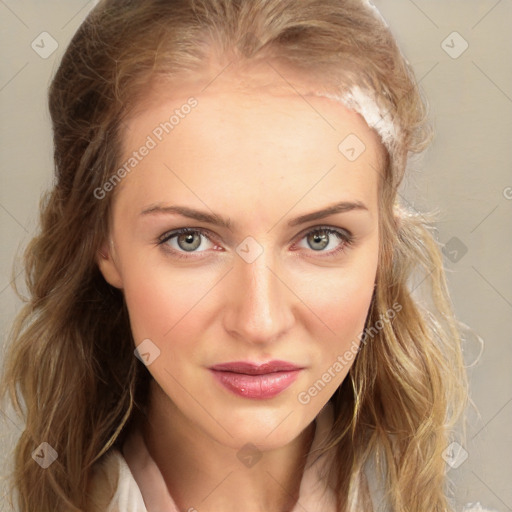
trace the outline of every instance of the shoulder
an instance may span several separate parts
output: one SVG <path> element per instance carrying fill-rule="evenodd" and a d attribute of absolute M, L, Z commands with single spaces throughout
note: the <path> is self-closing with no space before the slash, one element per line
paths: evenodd
<path fill-rule="evenodd" d="M 87 512 L 147 512 L 142 496 L 135 480 L 121 452 L 116 448 L 111 448 L 93 467 L 91 479 L 88 488 L 88 507 Z"/>

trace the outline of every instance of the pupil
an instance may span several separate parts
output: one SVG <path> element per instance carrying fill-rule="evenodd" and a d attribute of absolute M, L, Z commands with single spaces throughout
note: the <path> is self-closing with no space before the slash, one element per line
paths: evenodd
<path fill-rule="evenodd" d="M 196 249 L 198 247 L 199 243 L 193 244 L 193 242 L 195 235 L 194 233 L 187 233 L 189 234 L 185 234 L 178 238 L 180 242 L 183 237 L 187 245 L 185 247 L 181 247 L 185 250 L 188 251 Z"/>
<path fill-rule="evenodd" d="M 320 243 L 324 242 L 321 248 L 324 248 L 327 244 L 327 235 L 325 234 L 315 234 L 314 236 L 313 234 L 314 243 Z"/>

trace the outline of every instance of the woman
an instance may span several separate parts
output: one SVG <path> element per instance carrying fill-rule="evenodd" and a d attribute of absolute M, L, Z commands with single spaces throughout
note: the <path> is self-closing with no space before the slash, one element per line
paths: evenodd
<path fill-rule="evenodd" d="M 219 511 L 438 511 L 453 510 L 445 490 L 445 452 L 466 403 L 466 383 L 458 329 L 447 290 L 440 251 L 423 216 L 400 206 L 398 192 L 409 154 L 423 150 L 431 139 L 424 105 L 412 71 L 374 7 L 356 0 L 175 0 L 103 0 L 94 8 L 72 39 L 50 87 L 49 100 L 54 132 L 56 181 L 41 206 L 41 233 L 27 246 L 25 261 L 29 298 L 12 331 L 2 387 L 23 417 L 18 392 L 26 405 L 26 427 L 16 446 L 13 484 L 20 510 Z M 431 310 L 413 297 L 410 279 L 423 271 L 432 296 Z"/>

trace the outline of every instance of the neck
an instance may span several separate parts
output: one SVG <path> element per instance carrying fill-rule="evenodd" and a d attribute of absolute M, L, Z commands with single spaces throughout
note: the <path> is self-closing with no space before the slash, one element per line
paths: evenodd
<path fill-rule="evenodd" d="M 154 381 L 150 390 L 150 398 L 147 416 L 141 427 L 147 448 L 160 470 L 170 493 L 180 510 L 208 512 L 218 511 L 231 512 L 242 510 L 249 512 L 285 512 L 291 510 L 297 501 L 307 455 L 310 449 L 315 431 L 315 422 L 310 423 L 294 440 L 284 446 L 264 452 L 256 463 L 250 457 L 261 455 L 256 451 L 247 450 L 247 464 L 241 463 L 241 450 L 220 444 L 182 414 Z"/>

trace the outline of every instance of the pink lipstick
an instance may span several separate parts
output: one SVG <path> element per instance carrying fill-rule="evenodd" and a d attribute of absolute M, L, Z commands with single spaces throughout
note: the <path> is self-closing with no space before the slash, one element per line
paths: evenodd
<path fill-rule="evenodd" d="M 294 382 L 303 368 L 288 362 L 275 360 L 267 363 L 259 364 L 240 361 L 215 365 L 210 368 L 213 375 L 219 383 L 232 392 L 245 398 L 264 399 L 272 398 L 282 392 Z"/>

